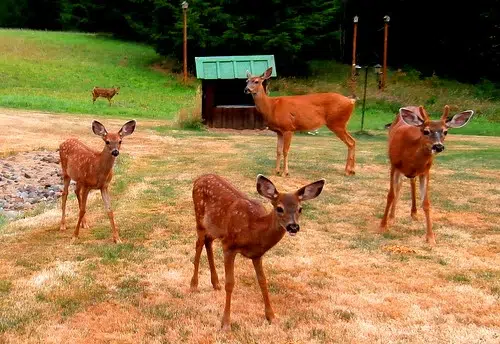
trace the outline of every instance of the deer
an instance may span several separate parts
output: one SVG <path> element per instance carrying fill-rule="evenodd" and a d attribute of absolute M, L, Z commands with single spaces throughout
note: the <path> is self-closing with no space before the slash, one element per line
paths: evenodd
<path fill-rule="evenodd" d="M 120 88 L 120 87 L 115 88 L 115 87 L 110 88 L 106 88 L 94 87 L 92 91 L 93 100 L 93 104 L 95 104 L 96 99 L 100 97 L 106 98 L 109 102 L 109 106 L 111 106 L 111 100 L 115 95 L 119 94 Z"/>
<path fill-rule="evenodd" d="M 345 176 L 355 175 L 355 140 L 349 133 L 346 127 L 354 108 L 355 100 L 337 93 L 319 93 L 303 95 L 272 97 L 268 96 L 263 83 L 271 77 L 273 67 L 269 67 L 261 76 L 254 76 L 247 71 L 247 82 L 244 92 L 252 95 L 257 110 L 262 114 L 268 125 L 269 129 L 277 134 L 276 164 L 275 173 L 280 174 L 281 160 L 283 156 L 283 176 L 289 176 L 288 155 L 293 134 L 298 131 L 313 131 L 325 125 L 347 146 L 348 151 L 345 169 Z"/>
<path fill-rule="evenodd" d="M 451 119 L 448 118 L 450 109 L 446 104 L 440 120 L 431 120 L 425 109 L 421 106 L 409 106 L 400 108 L 398 114 L 389 129 L 388 140 L 388 153 L 390 161 L 390 183 L 385 210 L 380 226 L 379 232 L 388 232 L 388 219 L 393 221 L 402 184 L 402 176 L 409 178 L 411 186 L 411 217 L 417 221 L 416 192 L 416 180 L 418 176 L 422 206 L 426 221 L 426 242 L 435 246 L 435 234 L 432 229 L 432 222 L 430 214 L 429 186 L 430 172 L 434 157 L 445 149 L 444 141 L 449 129 L 465 127 L 475 113 L 471 110 L 464 111 L 454 115 Z"/>
<path fill-rule="evenodd" d="M 195 212 L 197 236 L 196 249 L 194 260 L 194 271 L 190 285 L 192 291 L 197 291 L 200 258 L 204 245 L 207 252 L 212 285 L 215 290 L 221 289 L 215 266 L 212 244 L 215 239 L 220 239 L 224 255 L 225 285 L 226 298 L 222 322 L 222 330 L 230 330 L 230 318 L 231 298 L 235 282 L 234 275 L 234 264 L 235 258 L 238 253 L 252 260 L 265 305 L 265 317 L 271 323 L 275 316 L 270 301 L 266 279 L 262 263 L 263 255 L 280 241 L 288 231 L 289 236 L 294 236 L 299 232 L 300 228 L 298 221 L 302 211 L 301 203 L 316 198 L 322 191 L 326 180 L 322 179 L 302 187 L 293 193 L 280 193 L 269 179 L 259 174 L 256 181 L 257 192 L 262 196 L 271 201 L 273 209 L 268 213 L 261 202 L 249 198 L 225 179 L 215 174 L 205 174 L 194 180 L 192 194 Z"/>
<path fill-rule="evenodd" d="M 76 138 L 71 138 L 66 140 L 60 145 L 59 150 L 64 185 L 62 196 L 62 216 L 60 226 L 60 230 L 66 230 L 65 212 L 69 186 L 72 179 L 76 182 L 75 191 L 79 206 L 79 215 L 76 227 L 73 234 L 72 242 L 76 241 L 79 235 L 80 227 L 84 228 L 88 228 L 87 222 L 85 218 L 87 198 L 90 190 L 95 189 L 99 189 L 101 193 L 102 199 L 110 221 L 114 243 L 121 243 L 119 232 L 115 224 L 113 211 L 111 205 L 111 199 L 108 188 L 113 176 L 113 167 L 124 137 L 130 135 L 134 132 L 136 125 L 136 121 L 132 120 L 125 123 L 117 133 L 108 133 L 103 124 L 95 120 L 92 123 L 92 129 L 93 133 L 101 137 L 104 142 L 103 150 L 100 152 L 93 150 Z"/>

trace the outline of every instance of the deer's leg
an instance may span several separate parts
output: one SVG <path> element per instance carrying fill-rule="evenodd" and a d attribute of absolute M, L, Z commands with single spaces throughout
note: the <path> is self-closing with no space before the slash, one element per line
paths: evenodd
<path fill-rule="evenodd" d="M 222 330 L 230 330 L 230 316 L 231 300 L 232 292 L 234 288 L 234 262 L 236 254 L 234 251 L 224 251 L 225 280 L 225 284 L 226 298 L 224 312 L 222 320 Z"/>
<path fill-rule="evenodd" d="M 347 132 L 346 127 L 335 126 L 327 124 L 328 128 L 335 133 L 340 140 L 345 143 L 348 149 L 347 159 L 345 169 L 345 173 L 347 176 L 355 174 L 355 144 L 356 142 L 354 138 Z"/>
<path fill-rule="evenodd" d="M 280 172 L 281 163 L 281 159 L 283 154 L 283 135 L 281 132 L 277 132 L 277 142 L 276 161 L 276 169 L 275 171 L 278 176 Z"/>
<path fill-rule="evenodd" d="M 76 194 L 79 206 L 80 208 L 81 200 L 81 194 L 83 189 L 81 185 L 82 184 L 77 183 L 75 189 L 75 194 Z M 86 220 L 86 216 L 84 215 L 81 222 L 81 228 L 85 229 L 89 228 L 88 224 Z"/>
<path fill-rule="evenodd" d="M 213 241 L 214 239 L 207 237 L 205 237 L 205 245 L 210 269 L 211 277 L 211 281 L 212 285 L 215 290 L 220 290 L 221 288 L 215 266 L 213 250 Z"/>
<path fill-rule="evenodd" d="M 262 293 L 265 306 L 265 313 L 266 319 L 271 323 L 275 316 L 272 308 L 270 302 L 267 283 L 266 279 L 262 265 L 262 257 L 260 257 L 252 260 L 256 273 L 259 285 Z"/>
<path fill-rule="evenodd" d="M 63 179 L 64 185 L 62 196 L 62 216 L 60 226 L 60 230 L 66 230 L 65 212 L 69 186 L 70 184 L 71 179 L 68 175 L 64 175 Z"/>
<path fill-rule="evenodd" d="M 288 153 L 290 148 L 291 142 L 293 136 L 293 132 L 289 131 L 284 133 L 283 134 L 283 149 L 284 165 L 283 176 L 287 176 L 289 175 L 288 164 Z"/>
<path fill-rule="evenodd" d="M 402 177 L 400 173 L 397 177 L 398 180 L 394 180 L 394 197 L 389 215 L 389 219 L 394 219 L 395 217 L 395 213 L 397 204 L 399 200 L 400 192 L 402 185 Z"/>
<path fill-rule="evenodd" d="M 411 217 L 415 220 L 417 219 L 417 215 L 416 198 L 416 179 L 414 178 L 410 178 L 411 190 L 411 197 L 412 201 L 411 212 Z"/>
<path fill-rule="evenodd" d="M 101 189 L 101 194 L 110 222 L 111 227 L 112 229 L 113 241 L 116 243 L 120 243 L 122 242 L 119 236 L 119 232 L 115 224 L 113 211 L 111 207 L 111 200 L 107 186 Z"/>
<path fill-rule="evenodd" d="M 72 241 L 74 242 L 78 237 L 81 223 L 86 211 L 86 205 L 88 194 L 90 190 L 89 188 L 83 187 L 83 189 L 81 193 L 80 207 L 79 214 L 79 218 L 74 232 Z"/>
<path fill-rule="evenodd" d="M 390 209 L 391 209 L 394 200 L 395 194 L 395 187 L 396 185 L 394 181 L 400 180 L 399 179 L 400 172 L 391 166 L 390 177 L 390 186 L 389 191 L 387 197 L 387 201 L 385 211 L 380 226 L 380 232 L 384 232 L 387 231 L 387 221 Z"/>
<path fill-rule="evenodd" d="M 108 98 L 109 106 L 111 106 L 111 98 Z"/>
<path fill-rule="evenodd" d="M 192 277 L 190 286 L 192 291 L 196 291 L 198 286 L 199 266 L 201 254 L 203 249 L 205 234 L 205 230 L 201 226 L 197 225 L 197 231 L 198 237 L 196 243 L 196 248 L 194 262 L 194 272 Z M 208 255 L 208 250 L 207 253 Z"/>
<path fill-rule="evenodd" d="M 430 245 L 435 245 L 435 235 L 432 230 L 432 221 L 430 215 L 430 202 L 428 193 L 429 193 L 428 189 L 429 183 L 429 171 L 427 173 L 419 177 L 420 186 L 420 190 L 423 210 L 425 214 L 427 231 L 426 234 L 426 240 Z"/>

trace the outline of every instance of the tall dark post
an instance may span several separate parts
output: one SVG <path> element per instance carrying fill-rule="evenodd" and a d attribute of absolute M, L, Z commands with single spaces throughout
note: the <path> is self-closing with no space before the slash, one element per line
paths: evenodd
<path fill-rule="evenodd" d="M 351 93 L 355 98 L 356 67 L 356 50 L 357 34 L 358 16 L 353 17 L 353 39 L 352 56 L 351 77 L 350 81 L 351 87 Z"/>
<path fill-rule="evenodd" d="M 364 123 L 365 110 L 366 96 L 367 84 L 368 66 L 365 66 L 365 71 L 364 90 L 363 101 L 362 112 L 361 127 L 361 131 L 363 131 Z"/>
<path fill-rule="evenodd" d="M 356 72 L 355 68 L 356 62 L 356 48 L 357 34 L 358 16 L 355 16 L 353 19 L 353 39 L 352 58 L 351 77 L 352 80 L 354 80 L 355 76 L 355 72 Z"/>
<path fill-rule="evenodd" d="M 183 14 L 183 79 L 184 85 L 187 81 L 187 14 L 188 4 L 185 0 L 182 4 Z"/>
<path fill-rule="evenodd" d="M 384 15 L 384 42 L 383 63 L 383 70 L 381 88 L 382 92 L 384 90 L 386 85 L 387 69 L 387 55 L 388 35 L 388 24 L 390 20 L 390 18 L 387 14 L 385 17 Z"/>

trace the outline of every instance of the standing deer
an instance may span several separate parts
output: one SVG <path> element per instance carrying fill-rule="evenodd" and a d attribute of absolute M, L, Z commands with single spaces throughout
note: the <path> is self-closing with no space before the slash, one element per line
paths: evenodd
<path fill-rule="evenodd" d="M 95 104 L 96 99 L 100 97 L 106 98 L 109 102 L 109 106 L 111 106 L 111 100 L 115 95 L 119 94 L 120 88 L 120 87 L 115 88 L 115 87 L 110 88 L 106 88 L 94 87 L 92 91 L 93 100 L 93 104 Z"/>
<path fill-rule="evenodd" d="M 389 128 L 389 156 L 391 165 L 390 174 L 390 186 L 387 198 L 387 203 L 380 227 L 381 232 L 387 232 L 388 216 L 391 221 L 395 216 L 396 206 L 402 184 L 402 175 L 410 178 L 412 203 L 411 210 L 411 217 L 415 220 L 417 215 L 416 200 L 416 177 L 419 178 L 422 205 L 426 220 L 426 241 L 432 245 L 435 245 L 435 235 L 432 230 L 432 224 L 430 214 L 429 187 L 430 169 L 432 165 L 434 156 L 445 149 L 443 144 L 449 128 L 463 128 L 469 121 L 473 114 L 472 110 L 464 111 L 455 115 L 449 120 L 449 108 L 446 104 L 441 120 L 432 120 L 422 106 L 418 107 L 412 106 L 401 108 L 398 115 Z"/>
<path fill-rule="evenodd" d="M 124 124 L 118 133 L 108 133 L 103 125 L 97 121 L 92 121 L 92 129 L 94 133 L 102 138 L 105 143 L 102 153 L 93 150 L 77 139 L 73 138 L 66 140 L 60 145 L 59 150 L 64 182 L 64 187 L 62 195 L 62 217 L 60 227 L 61 231 L 66 229 L 65 216 L 65 209 L 69 186 L 71 179 L 76 182 L 75 192 L 79 203 L 79 218 L 74 232 L 72 242 L 78 238 L 80 226 L 87 228 L 87 223 L 85 219 L 86 205 L 88 193 L 92 189 L 99 189 L 110 221 L 113 234 L 113 240 L 116 244 L 121 242 L 118 230 L 115 224 L 108 187 L 111 181 L 113 174 L 112 170 L 116 157 L 118 156 L 123 137 L 130 135 L 134 132 L 136 124 L 135 120 L 131 120 Z"/>
<path fill-rule="evenodd" d="M 266 94 L 263 82 L 271 78 L 272 66 L 260 76 L 252 76 L 247 70 L 247 84 L 244 92 L 252 94 L 257 109 L 263 116 L 267 122 L 269 129 L 277 133 L 277 144 L 276 173 L 280 174 L 281 157 L 285 158 L 283 175 L 288 175 L 288 154 L 293 134 L 297 131 L 311 131 L 325 125 L 341 140 L 345 143 L 348 148 L 347 160 L 345 170 L 345 175 L 355 175 L 355 140 L 347 131 L 346 127 L 354 108 L 355 100 L 336 93 L 322 93 L 292 96 L 270 97 Z"/>
<path fill-rule="evenodd" d="M 239 253 L 252 260 L 263 296 L 265 307 L 265 316 L 270 323 L 275 316 L 270 302 L 265 274 L 262 265 L 262 256 L 282 239 L 286 231 L 293 237 L 300 230 L 298 220 L 302 211 L 301 202 L 315 198 L 321 193 L 325 180 L 320 180 L 305 186 L 293 193 L 279 193 L 271 181 L 261 175 L 257 176 L 257 190 L 259 194 L 271 201 L 274 209 L 268 213 L 262 204 L 258 201 L 250 199 L 227 181 L 219 176 L 212 174 L 207 174 L 196 179 L 193 188 L 193 197 L 198 238 L 196 244 L 196 251 L 194 261 L 194 272 L 191 282 L 191 289 L 196 291 L 198 284 L 198 276 L 200 257 L 204 244 L 206 248 L 211 276 L 211 282 L 215 290 L 221 289 L 215 267 L 212 244 L 215 239 L 221 239 L 224 256 L 226 300 L 222 324 L 222 328 L 226 330 L 230 328 L 230 315 L 231 297 L 234 285 L 234 262 L 236 254 Z"/>

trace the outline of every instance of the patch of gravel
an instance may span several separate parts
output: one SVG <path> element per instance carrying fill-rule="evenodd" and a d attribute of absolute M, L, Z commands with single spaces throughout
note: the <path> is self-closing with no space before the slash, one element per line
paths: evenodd
<path fill-rule="evenodd" d="M 56 151 L 34 151 L 30 152 L 20 153 L 0 160 L 0 213 L 9 219 L 18 216 L 23 212 L 31 209 L 41 202 L 56 202 L 62 193 L 63 186 L 59 155 Z"/>

